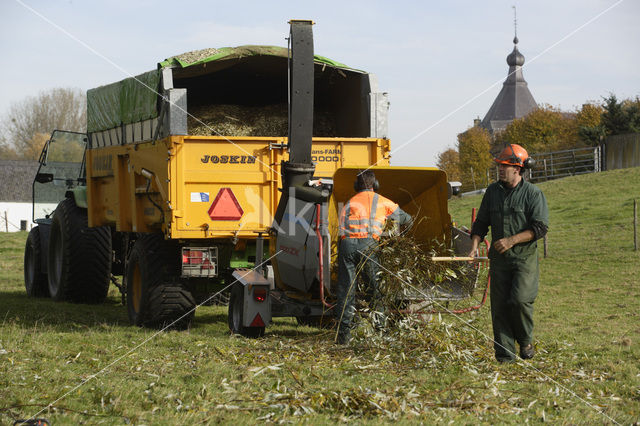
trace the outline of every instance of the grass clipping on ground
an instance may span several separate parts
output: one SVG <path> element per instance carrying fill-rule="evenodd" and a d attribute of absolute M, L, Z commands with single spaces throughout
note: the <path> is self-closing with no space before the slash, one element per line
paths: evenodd
<path fill-rule="evenodd" d="M 479 274 L 479 268 L 466 262 L 437 262 L 432 259 L 436 256 L 454 256 L 454 252 L 439 241 L 432 241 L 427 244 L 418 242 L 408 233 L 381 238 L 380 243 L 369 253 L 371 262 L 378 265 L 377 275 L 379 294 L 374 294 L 368 286 L 363 262 L 357 267 L 359 303 L 354 323 L 354 338 L 374 342 L 381 344 L 402 347 L 416 346 L 428 351 L 433 355 L 434 351 L 443 350 L 448 352 L 451 348 L 445 343 L 451 340 L 450 330 L 442 327 L 428 327 L 434 320 L 434 314 L 451 312 L 450 302 L 468 304 L 475 289 Z"/>

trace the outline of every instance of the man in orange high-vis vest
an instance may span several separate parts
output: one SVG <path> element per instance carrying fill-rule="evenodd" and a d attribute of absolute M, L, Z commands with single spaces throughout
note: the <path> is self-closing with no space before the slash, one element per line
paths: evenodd
<path fill-rule="evenodd" d="M 337 344 L 347 344 L 350 339 L 351 324 L 355 309 L 354 307 L 356 290 L 357 268 L 361 263 L 368 287 L 368 291 L 372 296 L 372 308 L 376 310 L 376 303 L 379 299 L 379 293 L 377 277 L 378 270 L 375 249 L 388 219 L 396 220 L 401 226 L 411 221 L 411 216 L 402 210 L 397 204 L 375 192 L 378 188 L 378 183 L 372 170 L 365 170 L 357 175 L 354 187 L 357 193 L 346 204 L 341 210 L 338 255 L 338 272 L 337 301 L 334 311 L 338 327 Z"/>

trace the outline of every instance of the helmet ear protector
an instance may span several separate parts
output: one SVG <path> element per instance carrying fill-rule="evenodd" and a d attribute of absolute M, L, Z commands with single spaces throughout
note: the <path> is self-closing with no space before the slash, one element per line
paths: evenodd
<path fill-rule="evenodd" d="M 529 157 L 524 161 L 523 166 L 526 169 L 532 169 L 535 167 L 536 161 L 531 157 Z"/>
<path fill-rule="evenodd" d="M 511 155 L 505 155 L 506 147 L 501 154 L 496 160 L 498 162 L 504 164 L 512 165 L 522 167 L 526 169 L 531 169 L 535 167 L 535 160 L 527 154 L 527 157 L 523 162 L 521 158 L 516 155 L 514 148 L 512 144 L 507 144 L 511 151 Z"/>
<path fill-rule="evenodd" d="M 363 170 L 359 172 L 358 173 L 354 182 L 354 191 L 359 192 L 363 190 L 368 189 L 365 184 L 363 175 L 362 174 L 368 170 Z M 374 191 L 378 191 L 379 189 L 379 184 L 378 180 L 377 180 L 374 175 L 373 190 Z"/>

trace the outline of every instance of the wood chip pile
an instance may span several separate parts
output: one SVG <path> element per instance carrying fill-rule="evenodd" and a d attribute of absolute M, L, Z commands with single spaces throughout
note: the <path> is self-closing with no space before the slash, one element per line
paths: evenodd
<path fill-rule="evenodd" d="M 174 56 L 168 59 L 176 59 L 187 64 L 191 64 L 204 59 L 210 57 L 219 53 L 219 50 L 214 48 L 207 48 L 205 49 L 197 50 L 183 53 L 179 55 Z"/>
<path fill-rule="evenodd" d="M 275 137 L 288 136 L 288 110 L 286 104 L 280 104 L 261 106 L 252 106 L 220 104 L 189 107 L 188 134 L 198 136 L 252 136 Z M 332 114 L 316 111 L 314 118 L 314 136 L 336 137 L 335 122 Z"/>

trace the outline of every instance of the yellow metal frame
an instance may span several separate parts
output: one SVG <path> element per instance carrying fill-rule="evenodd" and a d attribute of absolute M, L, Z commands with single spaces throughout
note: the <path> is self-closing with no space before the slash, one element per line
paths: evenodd
<path fill-rule="evenodd" d="M 287 138 L 269 137 L 242 137 L 170 136 L 159 141 L 125 145 L 94 148 L 87 151 L 87 173 L 89 226 L 109 225 L 122 232 L 164 232 L 168 238 L 181 239 L 224 238 L 256 238 L 256 232 L 266 232 L 271 225 L 280 195 L 281 179 L 280 170 L 281 162 L 288 159 L 286 148 Z M 313 138 L 312 159 L 316 164 L 315 176 L 332 178 L 336 170 L 344 166 L 367 167 L 372 164 L 389 165 L 390 140 L 367 138 Z M 231 188 L 244 213 L 239 220 L 212 221 L 208 215 L 208 210 L 221 188 Z"/>

